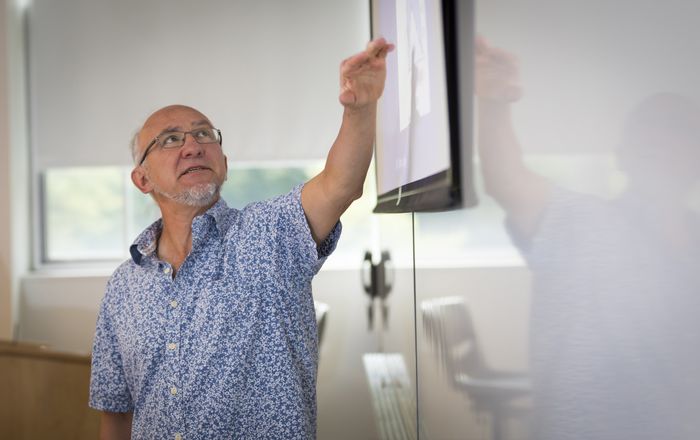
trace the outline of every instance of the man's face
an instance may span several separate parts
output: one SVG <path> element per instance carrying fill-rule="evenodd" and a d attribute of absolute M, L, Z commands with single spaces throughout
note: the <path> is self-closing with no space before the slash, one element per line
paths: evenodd
<path fill-rule="evenodd" d="M 700 107 L 692 100 L 680 95 L 668 93 L 658 93 L 647 98 L 630 112 L 624 128 L 622 142 L 618 151 L 618 162 L 622 171 L 626 172 L 629 182 L 640 188 L 647 186 L 659 194 L 673 192 L 683 195 L 700 177 L 700 140 Z"/>
<path fill-rule="evenodd" d="M 220 187 L 226 179 L 227 163 L 221 147 L 218 143 L 200 144 L 195 141 L 191 134 L 186 134 L 182 147 L 165 150 L 157 145 L 152 146 L 141 167 L 137 166 L 132 175 L 135 184 L 143 193 L 152 193 L 157 202 L 165 198 L 184 204 L 195 206 L 208 206 L 217 199 Z M 156 112 L 148 118 L 138 136 L 138 158 L 142 157 L 148 145 L 155 138 L 169 132 L 187 132 L 200 128 L 212 127 L 210 121 L 198 111 L 184 106 L 169 106 Z"/>

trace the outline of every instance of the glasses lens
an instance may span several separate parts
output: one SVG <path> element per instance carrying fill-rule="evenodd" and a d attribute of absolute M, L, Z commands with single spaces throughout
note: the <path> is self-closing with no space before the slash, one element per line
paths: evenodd
<path fill-rule="evenodd" d="M 197 129 L 192 131 L 191 133 L 194 139 L 199 143 L 214 143 L 219 142 L 218 133 L 215 129 L 211 128 L 203 128 Z"/>
<path fill-rule="evenodd" d="M 185 144 L 185 138 L 187 134 L 190 134 L 195 141 L 200 144 L 219 143 L 221 139 L 218 130 L 208 127 L 204 127 L 193 130 L 189 132 L 168 132 L 158 136 L 158 145 L 165 149 L 178 148 Z"/>
<path fill-rule="evenodd" d="M 185 137 L 185 133 L 179 132 L 168 132 L 158 136 L 158 142 L 161 148 L 177 148 L 183 145 Z"/>

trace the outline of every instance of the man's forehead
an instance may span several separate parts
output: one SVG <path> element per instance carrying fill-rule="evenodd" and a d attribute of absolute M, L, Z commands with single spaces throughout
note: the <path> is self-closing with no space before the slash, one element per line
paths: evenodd
<path fill-rule="evenodd" d="M 165 131 L 178 130 L 187 130 L 193 127 L 204 125 L 212 125 L 207 117 L 197 110 L 188 106 L 178 105 L 172 105 L 158 110 L 149 116 L 144 123 L 140 132 L 139 139 L 141 144 L 146 139 L 152 138 Z"/>
<path fill-rule="evenodd" d="M 200 125 L 203 123 L 210 123 L 208 118 L 196 109 L 185 106 L 178 105 L 174 106 L 169 106 L 158 110 L 148 117 L 143 126 L 143 130 L 160 127 L 164 128 L 171 125 L 183 125 L 182 129 L 195 125 Z"/>

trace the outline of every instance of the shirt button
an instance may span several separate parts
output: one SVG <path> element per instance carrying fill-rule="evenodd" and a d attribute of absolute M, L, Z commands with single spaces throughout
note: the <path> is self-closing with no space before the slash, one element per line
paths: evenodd
<path fill-rule="evenodd" d="M 180 433 L 176 433 L 174 437 L 175 439 L 176 440 L 182 440 L 182 435 Z"/>
<path fill-rule="evenodd" d="M 172 300 L 170 303 L 170 304 L 172 308 L 176 308 L 178 306 L 178 302 L 176 300 Z"/>
<path fill-rule="evenodd" d="M 177 389 L 177 388 L 173 386 L 174 387 L 171 387 L 170 391 L 171 395 L 176 395 L 178 390 Z"/>
<path fill-rule="evenodd" d="M 171 270 L 170 267 L 165 267 L 163 270 L 163 271 L 165 274 L 169 274 Z"/>
<path fill-rule="evenodd" d="M 176 344 L 174 343 L 169 343 L 167 346 L 168 349 L 171 350 L 175 350 L 176 346 Z"/>

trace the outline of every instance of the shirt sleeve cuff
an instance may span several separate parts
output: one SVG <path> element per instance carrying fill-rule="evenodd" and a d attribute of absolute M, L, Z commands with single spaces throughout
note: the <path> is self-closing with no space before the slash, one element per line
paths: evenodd
<path fill-rule="evenodd" d="M 339 220 L 325 239 L 318 245 L 314 241 L 308 221 L 304 212 L 301 200 L 301 192 L 304 184 L 300 184 L 291 191 L 292 196 L 295 202 L 295 217 L 299 219 L 299 226 L 303 229 L 304 242 L 303 246 L 308 249 L 308 256 L 311 260 L 311 276 L 315 275 L 322 267 L 326 259 L 335 249 L 342 231 L 342 225 Z"/>

